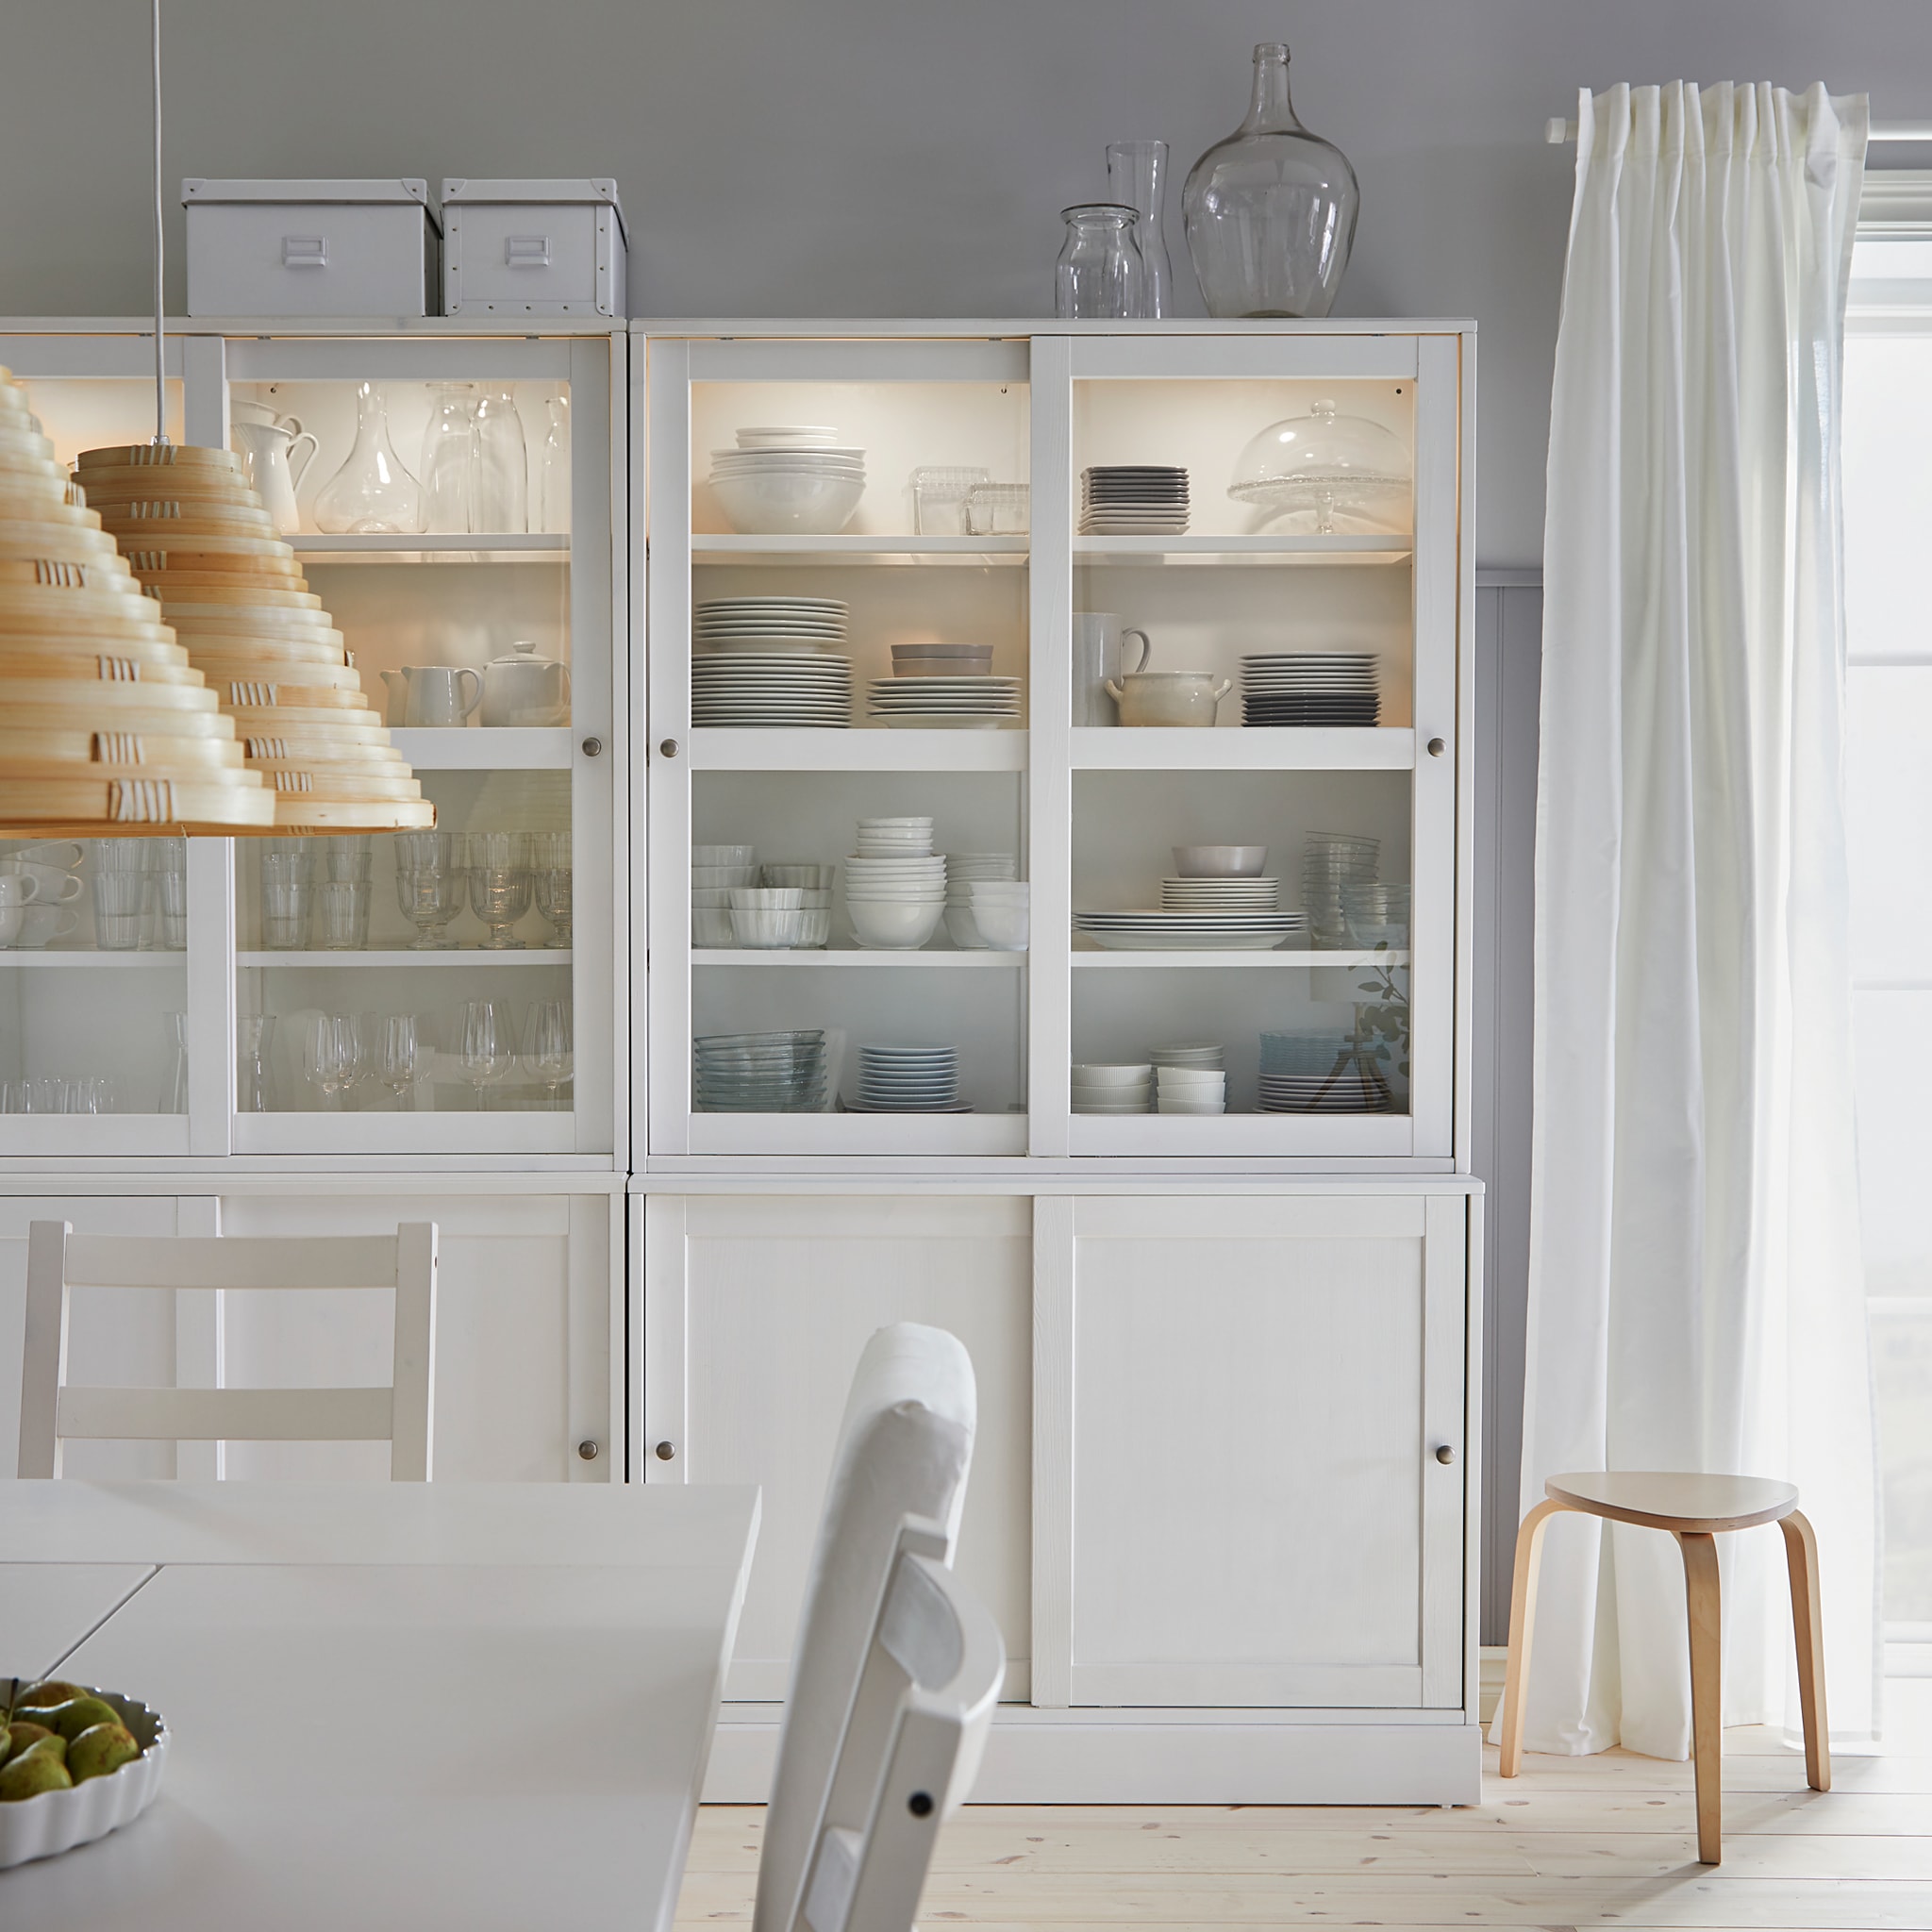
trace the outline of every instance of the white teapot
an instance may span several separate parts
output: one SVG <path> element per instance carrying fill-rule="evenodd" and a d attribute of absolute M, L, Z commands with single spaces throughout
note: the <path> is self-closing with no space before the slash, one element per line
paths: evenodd
<path fill-rule="evenodd" d="M 535 641 L 522 640 L 514 641 L 509 653 L 488 662 L 483 675 L 481 723 L 487 727 L 556 725 L 568 720 L 571 678 L 564 663 L 541 657 Z"/>

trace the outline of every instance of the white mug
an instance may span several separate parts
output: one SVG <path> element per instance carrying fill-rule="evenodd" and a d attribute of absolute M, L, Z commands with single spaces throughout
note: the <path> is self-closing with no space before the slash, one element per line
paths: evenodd
<path fill-rule="evenodd" d="M 76 842 L 65 841 L 52 841 L 22 846 L 8 856 L 13 859 L 27 863 L 49 866 L 63 870 L 71 870 L 79 864 L 83 855 L 83 847 Z"/>
<path fill-rule="evenodd" d="M 36 863 L 13 858 L 0 861 L 0 874 L 18 876 L 32 883 L 37 888 L 30 902 L 44 905 L 68 905 L 78 899 L 85 889 L 78 874 L 55 866 Z"/>
<path fill-rule="evenodd" d="M 1073 724 L 1076 726 L 1109 726 L 1119 724 L 1117 706 L 1106 688 L 1109 680 L 1118 680 L 1124 673 L 1124 641 L 1129 637 L 1140 640 L 1141 651 L 1133 671 L 1145 671 L 1151 659 L 1151 641 L 1144 630 L 1124 627 L 1120 614 L 1108 612 L 1074 613 L 1073 620 Z"/>
<path fill-rule="evenodd" d="M 17 910 L 35 901 L 39 896 L 39 884 L 34 878 L 16 872 L 0 873 L 0 909 L 10 908 Z"/>
<path fill-rule="evenodd" d="M 481 675 L 470 667 L 406 667 L 404 674 L 409 683 L 406 723 L 413 726 L 459 726 L 465 724 L 480 701 L 482 687 Z M 469 694 L 464 698 L 464 680 L 468 680 Z"/>
<path fill-rule="evenodd" d="M 52 905 L 35 904 L 23 908 L 17 943 L 24 948 L 38 948 L 46 945 L 50 940 L 68 938 L 78 924 L 78 914 Z"/>

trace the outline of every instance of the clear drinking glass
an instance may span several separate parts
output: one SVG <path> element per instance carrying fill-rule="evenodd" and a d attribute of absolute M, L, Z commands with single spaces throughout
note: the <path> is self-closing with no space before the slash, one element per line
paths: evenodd
<path fill-rule="evenodd" d="M 559 1110 L 559 1088 L 573 1076 L 574 1059 L 571 1005 L 565 1000 L 546 1000 L 534 1003 L 527 1018 L 524 1039 L 524 1057 L 526 1069 L 548 1090 L 551 1110 Z"/>
<path fill-rule="evenodd" d="M 372 838 L 366 835 L 335 835 L 312 838 L 307 841 L 312 848 L 317 881 L 367 882 L 371 876 L 373 861 Z"/>
<path fill-rule="evenodd" d="M 564 949 L 572 946 L 573 880 L 571 835 L 568 831 L 530 834 L 532 873 L 534 894 L 540 914 L 553 926 L 553 937 L 544 943 L 550 949 Z"/>
<path fill-rule="evenodd" d="M 238 1068 L 238 1112 L 266 1112 L 275 1109 L 276 1100 L 271 1060 L 276 1016 L 270 1014 L 245 1015 L 242 1021 L 240 1058 Z"/>
<path fill-rule="evenodd" d="M 169 1064 L 161 1085 L 156 1111 L 165 1114 L 185 1114 L 189 1108 L 188 1017 L 183 1013 L 169 1012 L 163 1015 L 163 1023 L 169 1036 L 170 1047 Z"/>
<path fill-rule="evenodd" d="M 1106 150 L 1110 200 L 1136 208 L 1138 219 L 1135 230 L 1141 268 L 1141 299 L 1138 313 L 1145 318 L 1162 318 L 1172 314 L 1173 268 L 1164 236 L 1164 205 L 1168 170 L 1168 145 L 1165 142 L 1146 140 L 1110 143 Z"/>
<path fill-rule="evenodd" d="M 489 950 L 520 949 L 525 943 L 513 936 L 513 928 L 530 908 L 533 888 L 527 834 L 520 832 L 487 832 L 469 835 L 469 874 L 472 909 L 490 930 L 481 945 Z"/>
<path fill-rule="evenodd" d="M 319 933 L 318 945 L 325 950 L 359 950 L 367 948 L 372 890 L 370 882 L 325 879 L 313 886 L 315 919 Z"/>
<path fill-rule="evenodd" d="M 424 490 L 415 477 L 402 465 L 389 435 L 386 394 L 380 383 L 363 382 L 358 388 L 358 430 L 350 457 L 316 495 L 313 512 L 318 529 L 326 533 L 415 533 L 424 530 Z"/>
<path fill-rule="evenodd" d="M 97 948 L 104 950 L 135 950 L 141 946 L 150 891 L 148 841 L 135 839 L 109 839 L 92 841 L 92 889 Z"/>
<path fill-rule="evenodd" d="M 305 1048 L 305 1071 L 309 1080 L 323 1091 L 325 1106 L 333 1104 L 338 1111 L 342 1109 L 343 1098 L 364 1071 L 360 1019 L 358 1015 L 316 1013 L 311 1018 Z"/>
<path fill-rule="evenodd" d="M 314 892 L 313 855 L 305 848 L 309 841 L 268 841 L 258 856 L 263 947 L 269 950 L 307 950 Z"/>
<path fill-rule="evenodd" d="M 481 480 L 482 452 L 479 409 L 481 398 L 475 383 L 455 382 L 432 385 L 430 415 L 425 433 L 421 463 L 425 495 L 426 530 L 438 533 L 466 534 L 482 527 L 477 515 Z"/>
<path fill-rule="evenodd" d="M 453 946 L 445 928 L 463 908 L 467 893 L 466 847 L 461 835 L 436 830 L 394 834 L 398 908 L 417 926 L 417 937 L 409 942 L 409 950 L 445 950 Z"/>
<path fill-rule="evenodd" d="M 487 1110 L 487 1088 L 506 1077 L 515 1059 L 515 1032 L 512 1011 L 508 1002 L 475 998 L 466 1003 L 462 1021 L 460 1057 L 464 1076 L 475 1091 L 477 1111 Z"/>
<path fill-rule="evenodd" d="M 544 397 L 545 426 L 537 459 L 538 509 L 542 531 L 567 533 L 571 526 L 571 469 L 570 398 L 567 391 L 558 391 Z"/>
<path fill-rule="evenodd" d="M 478 494 L 475 506 L 476 531 L 525 533 L 528 527 L 528 470 L 526 440 L 511 389 L 494 386 L 482 392 L 477 408 L 480 463 Z"/>
<path fill-rule="evenodd" d="M 1055 316 L 1076 319 L 1128 319 L 1140 313 L 1141 258 L 1135 236 L 1139 219 L 1135 208 L 1112 203 L 1078 205 L 1061 210 L 1067 231 L 1055 274 Z"/>
<path fill-rule="evenodd" d="M 406 1110 L 406 1098 L 425 1064 L 414 1014 L 390 1014 L 381 1020 L 375 1059 L 375 1077 L 392 1093 L 397 1110 Z"/>

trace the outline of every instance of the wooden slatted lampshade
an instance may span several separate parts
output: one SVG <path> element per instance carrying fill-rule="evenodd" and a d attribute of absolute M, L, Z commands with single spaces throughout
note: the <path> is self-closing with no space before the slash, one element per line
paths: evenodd
<path fill-rule="evenodd" d="M 247 769 L 237 728 L 119 554 L 112 538 L 69 480 L 16 383 L 0 368 L 0 830 L 28 836 L 116 836 L 262 833 L 274 830 L 275 792 L 263 774 Z"/>
<path fill-rule="evenodd" d="M 240 737 L 246 763 L 275 792 L 275 831 L 337 833 L 429 828 L 436 811 L 366 697 L 339 631 L 308 586 L 297 560 L 229 451 L 192 446 L 131 445 L 83 452 L 76 478 L 134 575 L 209 686 Z"/>

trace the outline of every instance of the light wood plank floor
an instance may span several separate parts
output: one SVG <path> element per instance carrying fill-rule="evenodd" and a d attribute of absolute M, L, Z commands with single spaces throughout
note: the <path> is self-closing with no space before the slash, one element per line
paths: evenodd
<path fill-rule="evenodd" d="M 1932 1681 L 1891 1684 L 1886 1754 L 1836 1757 L 1831 1792 L 1806 1790 L 1802 1758 L 1771 1732 L 1740 1729 L 1725 1734 L 1725 1862 L 1714 1870 L 1696 1863 L 1690 1767 L 1617 1752 L 1582 1759 L 1526 1756 L 1524 1776 L 1508 1784 L 1495 1777 L 1492 1749 L 1481 1806 L 1462 1808 L 968 1807 L 942 1833 L 920 1917 L 922 1924 L 1080 1932 L 1089 1927 L 1168 1928 L 1302 1924 L 1458 1927 L 1751 1928 L 1751 1932 L 1932 1932 Z M 701 1814 L 677 1914 L 685 1928 L 750 1922 L 762 1808 L 708 1806 Z"/>

